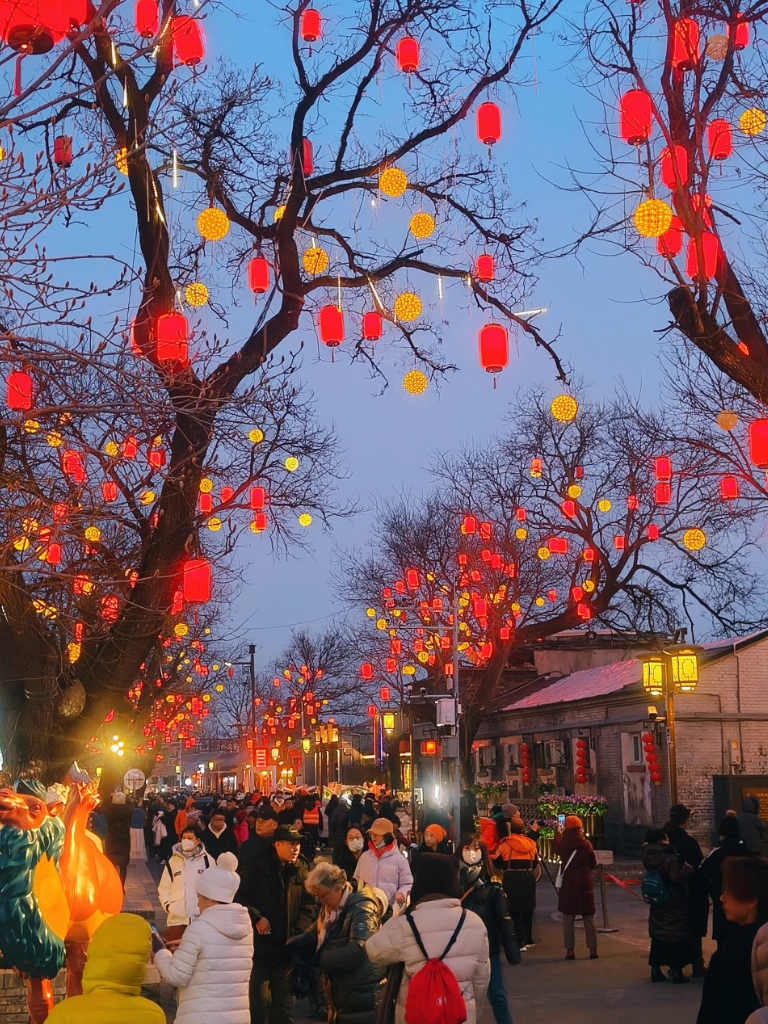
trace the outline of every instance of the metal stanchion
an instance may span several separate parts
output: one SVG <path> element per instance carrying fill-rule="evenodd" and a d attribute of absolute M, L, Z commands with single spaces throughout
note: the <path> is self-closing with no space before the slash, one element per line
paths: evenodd
<path fill-rule="evenodd" d="M 597 861 L 602 908 L 603 927 L 597 929 L 598 932 L 605 933 L 610 933 L 617 932 L 618 928 L 610 927 L 605 873 L 605 866 L 614 864 L 613 851 L 600 850 L 596 850 L 595 854 Z"/>

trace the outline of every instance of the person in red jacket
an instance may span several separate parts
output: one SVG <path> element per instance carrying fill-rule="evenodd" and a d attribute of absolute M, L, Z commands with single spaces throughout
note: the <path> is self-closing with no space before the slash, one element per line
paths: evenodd
<path fill-rule="evenodd" d="M 596 859 L 591 843 L 584 837 L 581 819 L 575 815 L 567 815 L 563 831 L 557 828 L 552 851 L 561 858 L 558 877 L 561 882 L 558 904 L 558 909 L 563 915 L 564 942 L 567 960 L 575 960 L 575 916 L 582 916 L 585 934 L 591 960 L 598 958 L 595 919 L 596 911 L 592 873 L 596 866 Z"/>

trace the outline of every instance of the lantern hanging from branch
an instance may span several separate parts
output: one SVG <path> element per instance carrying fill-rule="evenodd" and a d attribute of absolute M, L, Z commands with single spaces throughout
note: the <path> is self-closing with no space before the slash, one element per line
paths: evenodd
<path fill-rule="evenodd" d="M 407 176 L 400 168 L 392 166 L 384 169 L 379 176 L 379 188 L 382 194 L 392 198 L 399 197 L 404 193 L 408 186 Z"/>
<path fill-rule="evenodd" d="M 734 45 L 734 49 L 738 51 L 744 49 L 749 45 L 750 35 L 749 23 L 744 18 L 743 14 L 737 12 L 735 26 L 728 26 L 728 37 L 733 37 Z"/>
<path fill-rule="evenodd" d="M 321 17 L 318 10 L 311 8 L 307 8 L 302 13 L 300 21 L 300 33 L 303 40 L 310 44 L 315 42 L 321 37 Z"/>
<path fill-rule="evenodd" d="M 375 341 L 380 339 L 382 335 L 383 325 L 382 315 L 377 311 L 370 311 L 363 314 L 362 332 L 363 340 L 368 341 Z"/>
<path fill-rule="evenodd" d="M 211 241 L 218 241 L 224 238 L 228 233 L 230 226 L 229 218 L 223 211 L 212 206 L 200 212 L 197 219 L 197 227 L 199 232 L 204 239 Z"/>
<path fill-rule="evenodd" d="M 198 20 L 190 16 L 180 15 L 174 18 L 172 30 L 172 39 L 175 57 L 179 63 L 193 67 L 202 61 L 204 56 L 204 44 L 200 24 Z"/>
<path fill-rule="evenodd" d="M 188 365 L 188 322 L 182 313 L 174 312 L 158 317 L 156 331 L 156 355 L 158 362 L 170 367 L 184 367 Z"/>
<path fill-rule="evenodd" d="M 688 240 L 686 264 L 686 273 L 692 278 L 703 277 L 708 280 L 716 274 L 721 253 L 719 238 L 712 232 L 708 231 L 701 231 L 700 240 L 703 256 L 703 269 L 699 265 L 698 247 L 696 238 L 692 237 Z"/>
<path fill-rule="evenodd" d="M 401 70 L 407 74 L 411 74 L 418 70 L 419 64 L 419 43 L 414 37 L 406 36 L 399 40 L 396 49 L 396 59 Z"/>
<path fill-rule="evenodd" d="M 268 260 L 261 256 L 256 256 L 249 261 L 248 268 L 249 289 L 255 294 L 263 294 L 269 289 L 269 264 Z"/>
<path fill-rule="evenodd" d="M 623 94 L 620 100 L 620 133 L 622 138 L 631 145 L 638 146 L 650 138 L 652 123 L 652 104 L 650 95 L 643 90 L 633 89 Z"/>
<path fill-rule="evenodd" d="M 159 12 L 157 0 L 136 0 L 134 15 L 135 15 L 135 27 L 137 34 L 145 38 L 149 38 L 153 37 L 158 33 L 159 27 Z"/>
<path fill-rule="evenodd" d="M 749 442 L 750 460 L 757 468 L 764 469 L 768 469 L 768 419 L 763 418 L 752 421 L 749 426 Z"/>
<path fill-rule="evenodd" d="M 737 477 L 732 475 L 726 475 L 721 478 L 720 483 L 720 496 L 722 500 L 729 501 L 735 500 L 739 498 L 739 482 Z"/>
<path fill-rule="evenodd" d="M 33 381 L 31 375 L 23 370 L 14 370 L 9 373 L 6 382 L 6 403 L 9 410 L 18 411 L 26 411 L 32 408 L 34 395 Z"/>
<path fill-rule="evenodd" d="M 682 145 L 677 144 L 671 148 L 665 146 L 660 155 L 660 177 L 665 186 L 674 191 L 676 184 L 676 172 L 681 186 L 687 185 L 689 181 L 689 163 L 687 151 Z"/>
<path fill-rule="evenodd" d="M 501 134 L 501 117 L 500 110 L 497 104 L 487 100 L 478 108 L 476 116 L 476 124 L 478 139 L 484 144 L 490 147 L 500 140 Z"/>
<path fill-rule="evenodd" d="M 715 118 L 707 126 L 707 141 L 710 159 L 715 160 L 723 160 L 729 158 L 733 151 L 732 135 L 730 125 L 725 119 Z"/>
<path fill-rule="evenodd" d="M 318 325 L 321 342 L 329 348 L 334 348 L 340 345 L 344 340 L 344 323 L 342 310 L 337 305 L 327 304 L 320 309 L 318 315 Z"/>
<path fill-rule="evenodd" d="M 54 162 L 58 167 L 67 168 L 71 166 L 73 159 L 72 137 L 65 135 L 60 135 L 55 138 L 54 143 Z"/>
<path fill-rule="evenodd" d="M 682 72 L 692 70 L 699 61 L 700 55 L 700 36 L 698 24 L 692 18 L 680 18 L 675 21 L 673 29 L 672 67 Z"/>
<path fill-rule="evenodd" d="M 481 366 L 489 373 L 498 374 L 508 365 L 508 332 L 503 326 L 497 323 L 491 323 L 484 326 L 479 333 L 479 350 Z"/>
<path fill-rule="evenodd" d="M 477 256 L 474 267 L 474 276 L 477 281 L 483 283 L 488 283 L 494 280 L 495 272 L 494 256 L 484 253 Z"/>
<path fill-rule="evenodd" d="M 640 235 L 647 237 L 658 237 L 666 232 L 670 227 L 673 215 L 671 207 L 664 200 L 652 199 L 647 199 L 640 204 L 635 211 L 634 218 L 634 223 Z"/>
<path fill-rule="evenodd" d="M 668 230 L 658 237 L 656 241 L 657 252 L 661 255 L 670 258 L 674 258 L 681 252 L 683 243 L 683 228 L 681 220 L 677 216 L 673 216 Z"/>
<path fill-rule="evenodd" d="M 185 601 L 189 603 L 205 603 L 211 599 L 212 572 L 210 563 L 204 558 L 187 559 L 183 569 L 183 593 Z"/>

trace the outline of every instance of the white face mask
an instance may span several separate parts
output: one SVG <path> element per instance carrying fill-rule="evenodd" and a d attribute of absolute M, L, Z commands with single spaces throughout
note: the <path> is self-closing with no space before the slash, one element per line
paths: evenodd
<path fill-rule="evenodd" d="M 465 863 L 469 865 L 474 865 L 480 863 L 482 856 L 482 851 L 466 848 L 462 852 L 462 857 Z"/>
<path fill-rule="evenodd" d="M 349 849 L 353 852 L 357 852 L 362 850 L 364 844 L 362 838 L 351 838 L 347 844 Z"/>
<path fill-rule="evenodd" d="M 181 844 L 182 850 L 186 851 L 190 851 L 194 850 L 197 844 L 196 840 L 186 838 L 188 839 L 182 839 Z"/>
<path fill-rule="evenodd" d="M 374 840 L 374 844 L 375 848 L 379 849 L 387 845 L 386 836 L 377 836 Z"/>

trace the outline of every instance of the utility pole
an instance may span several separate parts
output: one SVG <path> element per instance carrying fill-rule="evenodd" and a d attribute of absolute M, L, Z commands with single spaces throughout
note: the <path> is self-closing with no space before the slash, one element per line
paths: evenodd
<path fill-rule="evenodd" d="M 255 705 L 256 693 L 255 670 L 255 662 L 256 644 L 249 644 L 249 651 L 250 687 L 250 712 L 248 718 L 249 724 L 251 729 L 252 737 L 255 736 Z"/>
<path fill-rule="evenodd" d="M 456 850 L 461 837 L 460 803 L 461 795 L 460 769 L 461 753 L 459 687 L 459 653 L 458 649 L 459 639 L 458 589 L 454 583 L 453 618 L 453 675 L 448 688 L 453 690 L 455 705 L 456 756 L 453 792 L 454 814 L 454 849 Z"/>
<path fill-rule="evenodd" d="M 668 743 L 669 776 L 670 792 L 670 800 L 672 807 L 678 803 L 677 767 L 676 748 L 676 731 L 675 718 L 674 687 L 667 678 L 666 693 L 666 719 Z"/>

